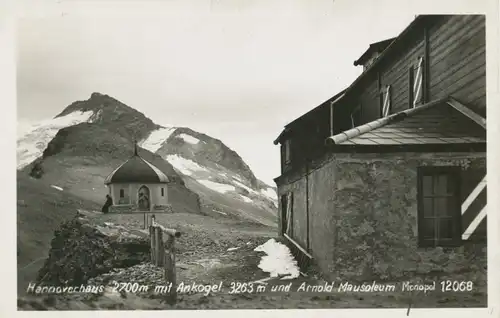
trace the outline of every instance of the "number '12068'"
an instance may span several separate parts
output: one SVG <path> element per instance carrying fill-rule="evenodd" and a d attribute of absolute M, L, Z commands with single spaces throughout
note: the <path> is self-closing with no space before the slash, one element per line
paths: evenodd
<path fill-rule="evenodd" d="M 448 280 L 444 281 L 440 282 L 442 292 L 459 292 L 472 291 L 473 287 L 473 282 L 471 281 L 453 281 Z"/>

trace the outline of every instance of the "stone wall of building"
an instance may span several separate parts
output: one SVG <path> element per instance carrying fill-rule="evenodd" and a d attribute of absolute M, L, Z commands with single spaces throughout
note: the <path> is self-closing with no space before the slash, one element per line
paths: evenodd
<path fill-rule="evenodd" d="M 398 281 L 416 276 L 445 275 L 468 272 L 478 274 L 470 276 L 481 284 L 486 284 L 486 243 L 466 242 L 461 246 L 454 248 L 419 248 L 417 244 L 417 167 L 422 166 L 460 166 L 465 175 L 472 172 L 485 171 L 486 161 L 484 153 L 437 153 L 433 154 L 411 153 L 394 153 L 390 154 L 332 154 L 313 164 L 309 172 L 303 170 L 280 177 L 277 181 L 279 196 L 291 191 L 294 193 L 294 218 L 300 223 L 306 225 L 305 220 L 309 219 L 309 231 L 303 233 L 304 226 L 294 226 L 294 239 L 311 253 L 315 261 L 327 278 L 334 279 L 367 281 L 373 279 Z M 309 235 L 309 247 L 304 242 Z M 308 195 L 306 198 L 306 184 L 308 188 Z"/>
<path fill-rule="evenodd" d="M 468 270 L 486 273 L 486 244 L 482 243 L 465 242 L 461 247 L 451 248 L 419 248 L 417 232 L 417 167 L 422 166 L 461 166 L 463 175 L 485 169 L 485 154 L 422 154 L 409 153 L 384 155 L 376 154 L 336 155 L 336 158 L 323 168 L 327 171 L 335 165 L 336 173 L 334 192 L 336 240 L 335 238 L 333 274 L 344 278 L 349 277 L 363 279 L 377 278 L 381 279 L 398 280 L 414 274 L 453 273 Z M 323 211 L 327 216 L 331 211 Z"/>

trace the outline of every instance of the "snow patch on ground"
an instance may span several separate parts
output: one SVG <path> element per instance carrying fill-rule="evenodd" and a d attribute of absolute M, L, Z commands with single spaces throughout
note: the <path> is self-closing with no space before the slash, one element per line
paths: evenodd
<path fill-rule="evenodd" d="M 227 251 L 232 251 L 237 250 L 241 247 L 231 247 L 233 248 L 228 248 Z"/>
<path fill-rule="evenodd" d="M 207 180 L 197 180 L 199 183 L 208 188 L 221 193 L 225 193 L 230 191 L 234 191 L 237 189 L 233 186 L 229 185 L 215 182 Z"/>
<path fill-rule="evenodd" d="M 162 127 L 158 129 L 151 132 L 148 137 L 139 143 L 139 146 L 154 153 L 155 153 L 170 136 L 176 129 L 176 127 Z"/>
<path fill-rule="evenodd" d="M 182 157 L 178 155 L 167 155 L 166 159 L 176 170 L 185 175 L 190 176 L 194 173 L 197 172 L 209 172 L 206 168 L 201 166 L 195 162 L 191 160 Z"/>
<path fill-rule="evenodd" d="M 269 239 L 266 243 L 256 247 L 253 251 L 263 252 L 268 254 L 262 257 L 258 267 L 264 271 L 269 273 L 271 277 L 277 277 L 280 275 L 289 275 L 282 278 L 283 279 L 292 279 L 298 277 L 300 273 L 297 263 L 287 246 L 273 239 Z"/>
<path fill-rule="evenodd" d="M 178 137 L 182 139 L 186 142 L 192 144 L 197 144 L 201 141 L 200 140 L 194 137 L 187 134 L 182 133 L 177 136 Z"/>
<path fill-rule="evenodd" d="M 277 195 L 276 191 L 272 188 L 266 188 L 268 189 L 263 189 L 259 192 L 262 194 L 273 200 L 277 200 Z"/>
<path fill-rule="evenodd" d="M 17 169 L 21 169 L 29 164 L 42 155 L 48 144 L 56 135 L 60 129 L 86 122 L 92 122 L 93 111 L 82 112 L 76 111 L 64 116 L 50 119 L 31 126 L 17 127 L 23 131 L 18 131 L 19 134 L 17 142 Z"/>
<path fill-rule="evenodd" d="M 60 186 L 51 185 L 51 187 L 60 191 L 63 191 L 63 188 L 59 187 Z"/>

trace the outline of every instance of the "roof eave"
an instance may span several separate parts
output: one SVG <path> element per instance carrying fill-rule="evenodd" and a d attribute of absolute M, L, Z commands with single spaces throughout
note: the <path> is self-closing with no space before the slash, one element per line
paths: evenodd
<path fill-rule="evenodd" d="M 390 153 L 413 152 L 432 152 L 436 153 L 451 152 L 473 152 L 475 153 L 482 152 L 486 153 L 486 149 L 487 145 L 486 142 L 477 142 L 473 143 L 462 143 L 442 144 L 438 143 L 434 144 L 430 143 L 426 144 L 412 144 L 368 145 L 360 145 L 362 144 L 349 145 L 343 144 L 330 146 L 330 150 L 336 153 Z"/>
<path fill-rule="evenodd" d="M 401 120 L 408 116 L 412 115 L 423 110 L 448 101 L 451 98 L 447 97 L 441 98 L 417 107 L 402 111 L 370 122 L 365 124 L 345 131 L 333 136 L 328 137 L 325 141 L 327 146 L 338 145 L 348 140 L 373 130 L 384 126 L 395 121 Z"/>
<path fill-rule="evenodd" d="M 367 60 L 367 58 L 371 52 L 375 51 L 379 51 L 377 49 L 379 46 L 389 42 L 382 50 L 383 52 L 390 44 L 390 42 L 394 41 L 397 37 L 393 37 L 385 40 L 380 41 L 370 44 L 368 49 L 355 61 L 354 62 L 354 66 L 363 65 Z"/>

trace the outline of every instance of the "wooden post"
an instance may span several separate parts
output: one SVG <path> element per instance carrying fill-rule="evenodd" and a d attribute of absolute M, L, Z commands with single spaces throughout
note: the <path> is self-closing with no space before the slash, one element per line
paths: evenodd
<path fill-rule="evenodd" d="M 151 248 L 150 247 L 151 262 L 152 264 L 156 264 L 155 255 L 156 257 L 156 236 L 155 232 L 156 232 L 155 228 L 152 226 L 150 226 L 149 229 L 150 236 L 150 240 Z"/>
<path fill-rule="evenodd" d="M 177 298 L 176 287 L 176 279 L 175 256 L 175 236 L 169 235 L 165 246 L 164 261 L 164 277 L 167 284 L 171 283 L 172 285 L 169 295 L 167 297 L 167 302 L 172 305 L 176 303 Z"/>
<path fill-rule="evenodd" d="M 161 229 L 159 227 L 153 226 L 155 230 L 155 265 L 158 266 L 162 266 L 163 264 L 163 253 L 164 247 L 162 235 L 163 233 Z"/>

